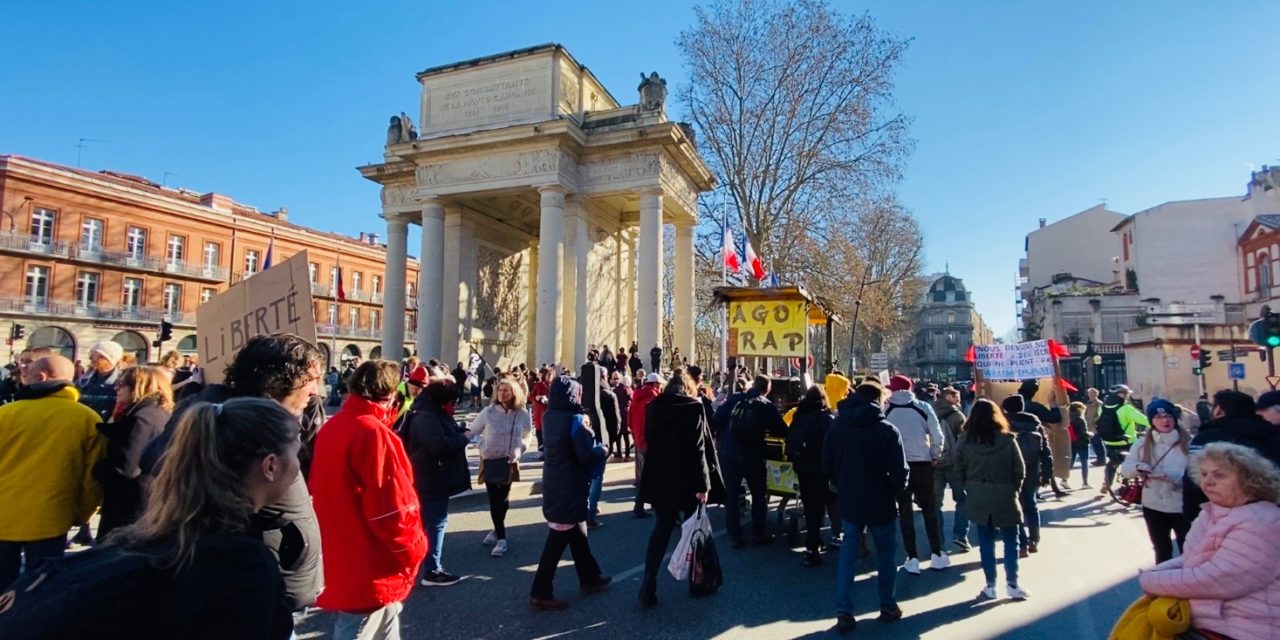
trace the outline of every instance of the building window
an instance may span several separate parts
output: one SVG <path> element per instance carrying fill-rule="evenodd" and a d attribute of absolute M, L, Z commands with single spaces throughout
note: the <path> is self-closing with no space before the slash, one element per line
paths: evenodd
<path fill-rule="evenodd" d="M 359 310 L 354 307 L 349 307 L 349 324 L 352 330 L 357 329 L 359 322 Z"/>
<path fill-rule="evenodd" d="M 360 292 L 361 280 L 362 272 L 353 271 L 351 280 L 352 284 L 352 291 L 356 293 Z"/>
<path fill-rule="evenodd" d="M 206 241 L 204 244 L 203 255 L 203 266 L 207 268 L 215 268 L 219 266 L 220 262 L 220 243 Z"/>
<path fill-rule="evenodd" d="M 947 359 L 951 361 L 957 360 L 958 356 L 958 351 L 956 347 L 951 347 L 947 349 Z"/>
<path fill-rule="evenodd" d="M 104 227 L 104 223 L 101 219 L 85 218 L 82 223 L 81 244 L 81 251 L 91 253 L 96 253 L 102 250 Z"/>
<path fill-rule="evenodd" d="M 335 266 L 331 268 L 331 286 L 335 292 L 338 285 L 340 272 L 339 267 Z"/>
<path fill-rule="evenodd" d="M 99 292 L 100 274 L 92 272 L 82 272 L 78 275 L 76 287 L 76 303 L 79 308 L 92 308 L 97 304 L 99 297 Z"/>
<path fill-rule="evenodd" d="M 143 283 L 142 279 L 136 278 L 124 278 L 122 304 L 125 310 L 137 310 L 141 304 L 143 289 Z"/>
<path fill-rule="evenodd" d="M 1258 283 L 1259 295 L 1262 300 L 1271 297 L 1272 281 L 1273 282 L 1271 260 L 1268 255 L 1264 253 L 1260 257 L 1258 263 Z"/>
<path fill-rule="evenodd" d="M 327 324 L 332 326 L 337 324 L 338 318 L 338 304 L 329 303 L 328 315 Z"/>
<path fill-rule="evenodd" d="M 54 224 L 56 216 L 55 212 L 49 209 L 37 208 L 31 213 L 31 242 L 35 244 L 46 245 L 52 244 L 54 233 Z"/>
<path fill-rule="evenodd" d="M 213 298 L 216 294 L 216 290 L 213 288 L 202 288 L 200 296 L 200 303 L 203 304 L 207 302 Z"/>
<path fill-rule="evenodd" d="M 48 293 L 50 272 L 50 268 L 46 266 L 33 265 L 28 267 L 26 278 L 26 297 L 28 303 L 42 305 L 47 303 L 48 299 Z"/>
<path fill-rule="evenodd" d="M 947 325 L 954 325 L 956 322 L 956 314 L 953 312 L 947 312 Z"/>
<path fill-rule="evenodd" d="M 129 258 L 135 260 L 141 260 L 145 258 L 146 252 L 147 233 L 145 229 L 134 227 L 130 227 L 127 232 L 126 245 L 126 252 Z"/>
<path fill-rule="evenodd" d="M 314 285 L 317 281 L 318 268 L 318 264 L 314 262 L 310 262 L 308 265 L 310 283 Z"/>
<path fill-rule="evenodd" d="M 370 312 L 370 328 L 375 331 L 379 331 L 381 329 L 380 322 L 380 315 L 378 310 L 372 309 Z"/>
<path fill-rule="evenodd" d="M 184 260 L 185 254 L 185 237 L 179 236 L 171 236 L 168 241 L 166 255 L 167 264 L 172 265 L 178 265 Z"/>
<path fill-rule="evenodd" d="M 248 277 L 258 272 L 260 262 L 259 261 L 259 252 L 255 250 L 247 250 L 245 253 L 245 277 Z"/>
<path fill-rule="evenodd" d="M 375 274 L 371 276 L 371 294 L 377 294 L 381 293 L 381 277 Z"/>
<path fill-rule="evenodd" d="M 182 285 L 174 283 L 165 283 L 163 291 L 163 303 L 164 309 L 167 314 L 178 314 L 181 310 Z"/>

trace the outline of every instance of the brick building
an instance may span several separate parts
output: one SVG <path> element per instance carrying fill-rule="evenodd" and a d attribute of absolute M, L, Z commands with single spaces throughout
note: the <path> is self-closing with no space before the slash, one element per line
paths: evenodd
<path fill-rule="evenodd" d="M 266 213 L 217 193 L 200 193 L 159 185 L 144 178 L 108 171 L 92 172 L 13 155 L 0 155 L 0 331 L 8 332 L 18 323 L 26 335 L 12 344 L 12 354 L 32 346 L 52 346 L 74 360 L 86 361 L 88 347 L 98 340 L 113 339 L 144 363 L 160 357 L 154 345 L 162 319 L 174 324 L 173 340 L 162 347 L 194 354 L 196 311 L 203 302 L 263 269 L 269 253 L 276 264 L 305 249 L 309 254 L 314 313 L 322 350 L 333 364 L 352 356 L 380 357 L 385 248 L 373 234 L 356 238 L 315 230 L 290 222 L 287 209 Z M 411 345 L 417 305 L 412 292 L 406 301 L 406 346 Z M 410 260 L 407 291 L 417 291 L 417 262 Z M 336 299 L 340 266 L 345 300 Z"/>

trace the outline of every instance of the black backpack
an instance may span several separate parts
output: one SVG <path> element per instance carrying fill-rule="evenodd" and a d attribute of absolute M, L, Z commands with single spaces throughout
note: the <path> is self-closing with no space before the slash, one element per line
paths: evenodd
<path fill-rule="evenodd" d="M 730 429 L 734 442 L 742 446 L 751 447 L 763 446 L 769 417 L 767 413 L 772 407 L 768 399 L 762 396 L 741 399 L 734 407 L 730 416 Z"/>
<path fill-rule="evenodd" d="M 927 422 L 928 418 L 926 412 L 913 402 L 902 404 L 890 403 L 888 403 L 888 408 L 885 412 L 885 418 L 888 419 L 888 416 L 896 409 L 908 409 L 913 411 L 919 415 L 921 419 Z"/>
<path fill-rule="evenodd" d="M 1114 442 L 1127 441 L 1127 438 L 1118 416 L 1119 404 L 1109 406 L 1104 404 L 1101 410 L 1095 426 L 1096 432 L 1104 442 Z"/>
<path fill-rule="evenodd" d="M 156 556 L 129 550 L 116 546 L 102 546 L 46 562 L 37 569 L 27 571 L 0 596 L 0 640 L 12 638 L 32 639 L 78 637 L 130 637 L 155 616 L 152 607 L 166 600 L 165 594 L 173 579 L 171 570 L 158 568 Z"/>

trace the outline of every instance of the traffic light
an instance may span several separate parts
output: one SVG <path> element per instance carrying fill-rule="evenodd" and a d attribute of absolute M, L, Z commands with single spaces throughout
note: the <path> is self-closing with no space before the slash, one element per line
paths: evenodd
<path fill-rule="evenodd" d="M 11 338 L 15 340 L 21 339 L 25 337 L 25 329 L 24 325 L 15 323 L 12 327 L 11 332 Z"/>
<path fill-rule="evenodd" d="M 1263 318 L 1262 329 L 1263 345 L 1272 348 L 1280 347 L 1280 314 L 1272 313 L 1268 313 Z"/>
<path fill-rule="evenodd" d="M 171 339 L 173 326 L 169 321 L 162 321 L 160 325 L 159 340 L 161 342 L 167 341 Z"/>

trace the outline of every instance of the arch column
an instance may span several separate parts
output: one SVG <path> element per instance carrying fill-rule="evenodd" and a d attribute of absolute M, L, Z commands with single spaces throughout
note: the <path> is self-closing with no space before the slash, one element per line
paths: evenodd
<path fill-rule="evenodd" d="M 549 185 L 539 189 L 541 209 L 538 250 L 537 308 L 535 322 L 537 365 L 559 363 L 559 308 L 562 295 L 562 264 L 564 255 L 564 211 L 566 190 L 558 185 Z"/>
<path fill-rule="evenodd" d="M 661 342 L 663 280 L 662 276 L 663 258 L 662 236 L 663 214 L 663 196 L 660 188 L 640 192 L 639 232 L 637 269 L 638 273 L 637 330 L 640 353 L 647 355 L 650 349 Z"/>
<path fill-rule="evenodd" d="M 388 213 L 382 213 L 387 225 L 387 247 L 384 271 L 383 308 L 383 322 L 381 340 L 382 353 L 385 358 L 399 361 L 402 352 L 405 334 L 406 285 L 407 263 L 407 233 L 408 221 L 399 215 Z"/>
<path fill-rule="evenodd" d="M 681 355 L 691 363 L 695 363 L 693 315 L 695 279 L 694 258 L 694 222 L 683 220 L 675 224 L 675 262 L 673 274 L 674 299 L 673 303 L 674 319 L 674 346 L 680 350 Z"/>
<path fill-rule="evenodd" d="M 565 251 L 563 280 L 564 284 L 563 337 L 564 342 L 562 359 L 575 368 L 585 362 L 587 357 L 588 337 L 587 327 L 590 298 L 588 291 L 588 259 L 591 246 L 585 204 L 578 196 L 567 199 L 566 218 L 566 237 L 570 239 Z"/>
<path fill-rule="evenodd" d="M 426 199 L 422 212 L 422 228 L 419 285 L 417 348 L 419 357 L 424 361 L 440 356 L 442 328 L 444 248 L 444 205 L 439 199 Z"/>

